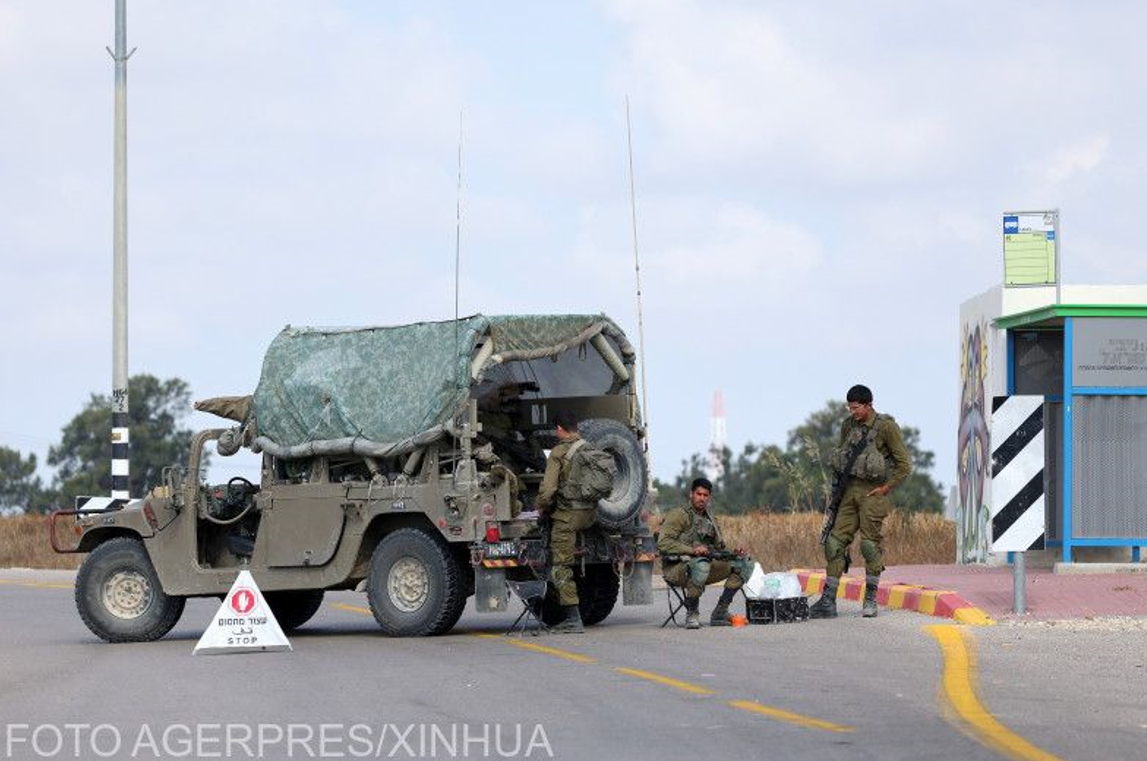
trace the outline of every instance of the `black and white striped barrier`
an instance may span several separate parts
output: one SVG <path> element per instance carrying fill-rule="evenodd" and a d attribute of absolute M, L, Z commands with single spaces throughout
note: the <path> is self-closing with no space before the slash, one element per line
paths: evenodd
<path fill-rule="evenodd" d="M 77 496 L 75 499 L 75 511 L 91 512 L 117 510 L 125 505 L 130 500 L 113 497 Z"/>
<path fill-rule="evenodd" d="M 1044 472 L 1045 461 L 1044 396 L 994 396 L 990 430 L 991 461 L 992 465 L 991 498 L 992 552 L 1044 550 L 1046 524 Z"/>

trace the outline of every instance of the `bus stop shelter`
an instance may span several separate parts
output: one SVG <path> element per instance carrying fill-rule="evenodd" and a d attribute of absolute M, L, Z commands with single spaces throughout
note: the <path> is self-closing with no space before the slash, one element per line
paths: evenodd
<path fill-rule="evenodd" d="M 1072 563 L 1075 547 L 1129 547 L 1133 563 L 1140 561 L 1140 547 L 1147 546 L 1147 305 L 1053 304 L 994 318 L 990 325 L 1006 352 L 1006 395 L 1036 395 L 1044 397 L 1046 546 L 1062 548 L 1062 562 Z"/>

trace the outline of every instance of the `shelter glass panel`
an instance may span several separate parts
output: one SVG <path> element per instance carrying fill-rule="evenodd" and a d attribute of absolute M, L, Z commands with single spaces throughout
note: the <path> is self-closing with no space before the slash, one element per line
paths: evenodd
<path fill-rule="evenodd" d="M 1013 341 L 1014 355 L 1014 379 L 1016 395 L 1062 395 L 1064 386 L 1064 335 L 1061 329 L 1055 330 L 1036 330 L 1014 331 Z"/>

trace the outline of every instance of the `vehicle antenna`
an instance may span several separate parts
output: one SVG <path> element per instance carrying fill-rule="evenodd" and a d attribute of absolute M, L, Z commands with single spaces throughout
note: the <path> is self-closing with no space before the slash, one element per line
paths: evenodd
<path fill-rule="evenodd" d="M 460 257 L 461 205 L 462 175 L 462 142 L 463 132 L 462 109 L 459 113 L 459 130 L 457 164 L 456 224 L 456 231 L 454 273 L 454 321 L 456 366 L 458 369 L 456 375 L 456 389 L 462 389 L 461 363 L 457 362 L 457 357 L 460 352 L 459 323 Z"/>
<path fill-rule="evenodd" d="M 461 219 L 463 112 L 459 109 L 459 130 L 457 164 L 456 221 L 454 276 L 454 333 L 455 349 L 454 360 L 456 368 L 456 393 L 461 394 L 464 384 L 462 369 L 460 335 L 460 254 Z M 455 432 L 454 440 L 455 446 L 453 454 L 454 462 L 452 469 L 452 484 L 457 487 L 458 469 L 460 458 L 468 459 L 470 452 L 470 431 L 471 414 L 470 405 L 467 403 L 459 432 Z M 472 498 L 471 490 L 473 479 L 468 475 L 468 496 Z M 459 450 L 459 434 L 463 439 Z"/>
<path fill-rule="evenodd" d="M 631 214 L 635 268 L 636 289 L 639 335 L 639 358 L 641 369 L 641 396 L 642 418 L 645 430 L 644 447 L 647 467 L 649 464 L 649 412 L 646 393 L 647 368 L 644 351 L 645 345 L 643 319 L 643 308 L 641 282 L 641 270 L 639 253 L 632 141 L 629 98 L 627 94 L 626 99 L 626 117 Z M 648 470 L 652 480 L 652 469 Z"/>

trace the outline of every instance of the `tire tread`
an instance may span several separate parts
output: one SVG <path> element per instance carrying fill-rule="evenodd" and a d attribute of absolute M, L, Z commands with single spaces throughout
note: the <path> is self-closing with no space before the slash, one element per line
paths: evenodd
<path fill-rule="evenodd" d="M 160 639 L 174 627 L 183 613 L 185 602 L 184 597 L 170 596 L 163 592 L 160 582 L 141 540 L 131 537 L 120 536 L 111 538 L 94 548 L 81 566 L 77 574 L 74 594 L 76 606 L 82 621 L 93 634 L 110 643 L 145 642 Z M 109 558 L 120 552 L 132 553 L 139 564 L 139 570 L 145 574 L 153 586 L 154 603 L 161 606 L 159 616 L 146 628 L 135 631 L 116 631 L 110 627 L 91 609 L 92 601 L 88 599 L 89 593 L 98 594 L 98 590 L 88 588 L 89 583 L 94 581 L 93 576 L 103 570 L 101 566 L 110 562 Z"/>

